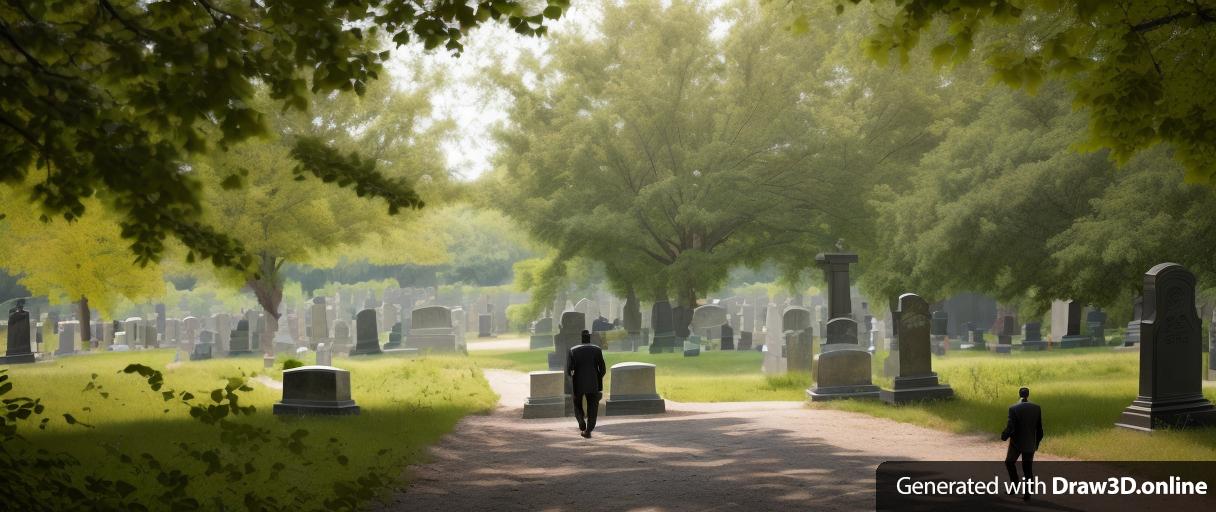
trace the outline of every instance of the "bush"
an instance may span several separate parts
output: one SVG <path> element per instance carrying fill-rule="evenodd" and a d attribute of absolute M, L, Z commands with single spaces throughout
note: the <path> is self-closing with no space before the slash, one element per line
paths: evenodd
<path fill-rule="evenodd" d="M 290 358 L 283 361 L 282 366 L 282 370 L 286 371 L 291 369 L 301 367 L 306 364 L 299 360 L 292 358 Z"/>

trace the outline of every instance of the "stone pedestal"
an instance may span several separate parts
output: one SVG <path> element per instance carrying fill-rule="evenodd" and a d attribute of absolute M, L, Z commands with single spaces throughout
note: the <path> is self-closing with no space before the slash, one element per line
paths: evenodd
<path fill-rule="evenodd" d="M 535 371 L 529 373 L 530 385 L 530 394 L 524 405 L 523 414 L 524 419 L 565 417 L 567 408 L 565 403 L 571 400 L 564 392 L 564 382 L 565 374 L 561 371 Z"/>
<path fill-rule="evenodd" d="M 655 365 L 646 363 L 634 362 L 622 362 L 611 367 L 611 382 L 610 395 L 606 403 L 605 410 L 605 416 L 656 414 L 665 413 L 665 402 L 657 393 L 655 383 Z"/>
<path fill-rule="evenodd" d="M 345 370 L 329 366 L 305 366 L 283 371 L 283 399 L 273 405 L 273 414 L 279 415 L 359 415 L 359 408 L 351 398 L 350 387 L 350 373 Z"/>
<path fill-rule="evenodd" d="M 1069 348 L 1076 348 L 1089 346 L 1091 341 L 1090 337 L 1085 335 L 1064 335 L 1060 341 L 1060 348 L 1068 349 Z"/>
<path fill-rule="evenodd" d="M 894 377 L 893 382 L 893 390 L 882 389 L 879 396 L 885 403 L 898 404 L 953 398 L 953 391 L 950 386 L 939 384 L 937 373 L 928 376 L 912 377 Z"/>
<path fill-rule="evenodd" d="M 816 386 L 806 391 L 809 401 L 821 401 L 850 398 L 879 398 L 879 388 L 871 383 L 871 354 L 855 345 L 844 349 L 824 345 L 824 353 L 815 357 Z"/>

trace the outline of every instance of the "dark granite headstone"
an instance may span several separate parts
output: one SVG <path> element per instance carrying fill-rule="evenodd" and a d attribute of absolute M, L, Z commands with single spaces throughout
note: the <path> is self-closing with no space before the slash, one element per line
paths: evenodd
<path fill-rule="evenodd" d="M 359 408 L 351 398 L 350 373 L 345 370 L 329 366 L 305 366 L 283 371 L 283 399 L 273 405 L 273 415 L 359 415 Z"/>
<path fill-rule="evenodd" d="M 1023 350 L 1046 350 L 1046 342 L 1042 340 L 1041 325 L 1039 322 L 1032 322 L 1024 325 L 1023 329 L 1024 333 L 1024 338 L 1022 344 Z"/>
<path fill-rule="evenodd" d="M 493 319 L 492 314 L 480 314 L 478 317 L 478 338 L 486 338 L 493 337 L 492 328 L 492 321 Z"/>
<path fill-rule="evenodd" d="M 1060 341 L 1061 348 L 1071 348 L 1082 347 L 1091 345 L 1091 337 L 1080 334 L 1081 316 L 1081 303 L 1070 299 L 1067 303 L 1067 324 L 1066 333 Z"/>
<path fill-rule="evenodd" d="M 656 301 L 652 306 L 651 317 L 651 328 L 653 332 L 653 338 L 649 349 L 650 353 L 667 352 L 672 352 L 677 342 L 675 332 L 673 320 L 673 311 L 669 301 Z"/>
<path fill-rule="evenodd" d="M 849 318 L 833 318 L 827 322 L 826 327 L 825 345 L 838 344 L 851 344 L 855 345 L 858 343 L 857 322 Z"/>
<path fill-rule="evenodd" d="M 953 391 L 949 386 L 939 384 L 937 374 L 932 371 L 932 359 L 930 345 L 930 327 L 931 319 L 928 303 L 922 298 L 914 294 L 900 295 L 898 315 L 897 342 L 899 350 L 892 352 L 892 357 L 899 357 L 898 375 L 893 378 L 893 390 L 881 390 L 881 399 L 889 403 L 904 403 L 953 397 Z"/>
<path fill-rule="evenodd" d="M 22 364 L 35 362 L 35 356 L 31 349 L 30 338 L 31 329 L 29 312 L 24 309 L 24 300 L 18 300 L 14 308 L 9 311 L 7 334 L 7 346 L 6 355 L 0 359 L 0 364 Z"/>
<path fill-rule="evenodd" d="M 828 296 L 827 303 L 829 320 L 837 318 L 848 317 L 852 314 L 851 286 L 849 274 L 849 265 L 859 261 L 858 256 L 852 253 L 821 253 L 816 256 L 816 262 L 824 271 L 824 280 L 827 285 Z"/>
<path fill-rule="evenodd" d="M 721 350 L 726 350 L 731 351 L 735 350 L 734 335 L 734 329 L 729 325 L 722 325 L 722 331 L 720 345 Z"/>
<path fill-rule="evenodd" d="M 394 349 L 402 347 L 403 333 L 403 326 L 401 322 L 397 322 L 392 327 L 390 333 L 388 342 L 384 345 L 384 349 Z"/>
<path fill-rule="evenodd" d="M 249 323 L 247 319 L 243 318 L 238 321 L 237 326 L 231 333 L 229 340 L 229 344 L 228 357 L 234 357 L 245 356 L 253 354 L 250 345 L 250 340 Z"/>
<path fill-rule="evenodd" d="M 753 332 L 749 331 L 741 331 L 738 343 L 736 349 L 739 351 L 747 351 L 753 349 Z"/>
<path fill-rule="evenodd" d="M 1145 274 L 1143 289 L 1143 318 L 1141 326 L 1139 390 L 1137 398 L 1125 409 L 1116 425 L 1132 429 L 1148 431 L 1163 427 L 1169 428 L 1216 425 L 1216 408 L 1203 394 L 1200 367 L 1202 357 L 1200 320 L 1194 308 L 1196 281 L 1194 274 L 1176 263 L 1162 263 L 1153 267 Z"/>

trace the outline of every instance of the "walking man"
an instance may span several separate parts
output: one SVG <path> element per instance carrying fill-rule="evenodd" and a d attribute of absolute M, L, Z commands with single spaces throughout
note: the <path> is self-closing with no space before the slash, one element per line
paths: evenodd
<path fill-rule="evenodd" d="M 1027 400 L 1031 391 L 1023 386 L 1019 391 L 1020 401 L 1009 407 L 1007 425 L 1001 436 L 1001 440 L 1009 440 L 1005 464 L 1009 473 L 1010 480 L 1014 482 L 1019 480 L 1016 465 L 1017 458 L 1021 457 L 1024 477 L 1028 480 L 1033 479 L 1033 458 L 1039 444 L 1044 436 L 1040 406 Z M 1024 500 L 1029 500 L 1029 491 L 1023 495 Z"/>
<path fill-rule="evenodd" d="M 598 410 L 598 405 L 602 392 L 602 379 L 606 372 L 606 368 L 601 349 L 597 346 L 590 343 L 591 337 L 587 330 L 582 330 L 581 344 L 570 349 L 566 365 L 566 373 L 572 380 L 572 389 L 575 413 L 582 437 L 590 438 L 595 426 Z M 586 400 L 586 408 L 584 411 L 584 400 Z"/>

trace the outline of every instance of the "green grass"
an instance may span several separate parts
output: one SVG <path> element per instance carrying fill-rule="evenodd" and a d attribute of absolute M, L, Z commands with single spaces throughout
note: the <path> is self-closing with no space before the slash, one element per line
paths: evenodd
<path fill-rule="evenodd" d="M 335 418 L 284 418 L 271 415 L 271 405 L 281 397 L 281 392 L 252 381 L 253 391 L 241 394 L 241 404 L 257 407 L 255 415 L 238 417 L 235 421 L 271 430 L 272 440 L 260 446 L 255 457 L 263 469 L 281 461 L 286 467 L 276 479 L 265 470 L 246 475 L 240 484 L 282 501 L 292 498 L 290 487 L 331 494 L 336 481 L 353 479 L 376 467 L 395 484 L 403 467 L 423 457 L 425 447 L 447 433 L 462 416 L 491 410 L 498 400 L 474 365 L 464 357 L 430 357 L 422 358 L 336 359 L 335 364 L 352 372 L 352 395 L 363 411 L 360 416 Z M 60 358 L 52 362 L 9 367 L 14 389 L 7 397 L 22 396 L 41 398 L 52 420 L 45 431 L 24 425 L 21 432 L 35 446 L 74 455 L 90 473 L 144 483 L 151 489 L 148 474 L 138 475 L 105 451 L 107 444 L 134 457 L 146 452 L 193 475 L 189 493 L 208 505 L 214 497 L 224 497 L 230 509 L 241 509 L 241 494 L 221 477 L 201 478 L 203 465 L 182 455 L 176 444 L 183 441 L 194 442 L 203 448 L 220 446 L 218 428 L 192 420 L 183 406 L 174 401 L 166 402 L 137 376 L 115 373 L 134 361 L 164 371 L 165 389 L 188 390 L 209 403 L 208 392 L 225 384 L 224 377 L 263 372 L 261 359 L 220 359 L 171 365 L 172 351 L 113 353 Z M 300 429 L 309 430 L 303 455 L 292 455 L 277 439 Z M 109 398 L 103 398 L 95 391 L 81 392 L 94 372 Z M 61 414 L 68 413 L 95 428 L 66 425 Z M 266 375 L 281 381 L 280 370 L 265 370 Z M 350 461 L 345 465 L 335 462 L 340 454 Z"/>
<path fill-rule="evenodd" d="M 1047 453 L 1080 459 L 1103 460 L 1216 460 L 1216 429 L 1181 431 L 1159 431 L 1147 434 L 1114 427 L 1114 423 L 1138 392 L 1138 352 L 1113 352 L 1105 347 L 1063 351 L 1016 353 L 1008 357 L 980 352 L 952 351 L 944 358 L 934 358 L 934 368 L 940 379 L 953 387 L 957 398 L 949 401 L 899 406 L 891 406 L 875 401 L 852 401 L 830 402 L 815 406 L 853 411 L 952 432 L 997 436 L 1004 427 L 1008 406 L 1016 401 L 1018 387 L 1031 387 L 1031 399 L 1043 407 L 1046 436 L 1041 449 Z M 1205 387 L 1205 396 L 1216 401 L 1216 389 Z"/>
<path fill-rule="evenodd" d="M 805 400 L 805 389 L 810 385 L 809 375 L 792 375 L 766 376 L 760 372 L 762 354 L 755 351 L 740 352 L 730 351 L 705 351 L 700 356 L 687 358 L 678 353 L 651 354 L 644 352 L 627 353 L 605 352 L 605 361 L 608 366 L 627 361 L 651 363 L 656 365 L 656 384 L 661 395 L 668 399 L 683 402 L 771 401 Z M 494 368 L 521 371 L 547 370 L 547 350 L 526 351 L 483 351 L 471 352 L 471 357 L 481 368 Z M 606 389 L 610 387 L 610 377 L 605 382 Z"/>

